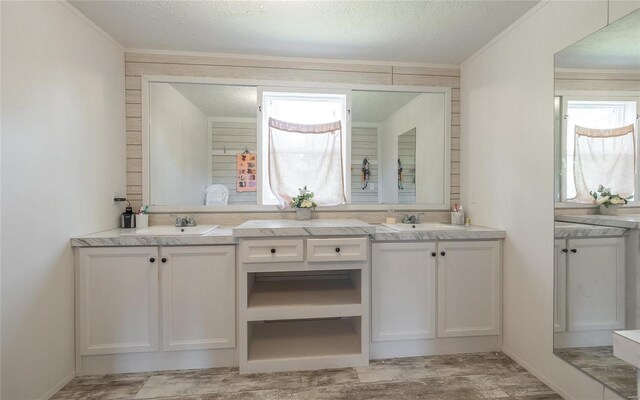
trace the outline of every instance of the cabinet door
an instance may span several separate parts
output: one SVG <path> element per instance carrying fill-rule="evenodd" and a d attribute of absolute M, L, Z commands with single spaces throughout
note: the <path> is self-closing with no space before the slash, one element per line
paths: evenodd
<path fill-rule="evenodd" d="M 182 246 L 180 247 L 161 247 L 161 258 L 163 349 L 167 351 L 176 350 L 231 348 L 235 347 L 235 246 Z"/>
<path fill-rule="evenodd" d="M 554 251 L 554 288 L 553 297 L 554 307 L 554 332 L 566 331 L 566 278 L 567 256 L 568 249 L 567 246 L 567 241 L 563 239 L 555 240 Z"/>
<path fill-rule="evenodd" d="M 497 335 L 500 331 L 500 243 L 496 241 L 440 242 L 438 246 L 438 337 L 444 337 Z"/>
<path fill-rule="evenodd" d="M 158 264 L 156 247 L 122 247 L 120 248 L 79 248 L 78 307 L 79 317 L 80 355 L 110 354 L 136 352 L 158 351 Z"/>
<path fill-rule="evenodd" d="M 567 318 L 568 330 L 573 331 L 616 329 L 623 329 L 625 318 L 625 261 L 624 238 L 600 238 L 596 239 L 577 239 L 568 241 L 567 286 Z"/>
<path fill-rule="evenodd" d="M 434 243 L 375 243 L 372 247 L 372 301 L 371 305 L 372 313 L 372 342 L 417 339 L 427 339 L 435 337 L 436 266 L 436 257 L 432 256 L 436 249 Z"/>

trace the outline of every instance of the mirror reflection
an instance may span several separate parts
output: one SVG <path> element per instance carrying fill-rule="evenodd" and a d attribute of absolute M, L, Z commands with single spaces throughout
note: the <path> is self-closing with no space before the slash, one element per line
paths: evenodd
<path fill-rule="evenodd" d="M 149 87 L 149 175 L 148 182 L 149 202 L 153 205 L 175 206 L 194 205 L 224 206 L 237 205 L 276 204 L 267 169 L 274 164 L 267 161 L 268 146 L 273 129 L 269 128 L 261 133 L 258 119 L 263 117 L 258 106 L 286 116 L 267 95 L 282 97 L 286 92 L 252 86 L 159 82 L 150 82 Z M 449 123 L 446 91 L 430 93 L 352 90 L 347 92 L 351 105 L 345 125 L 341 151 L 345 168 L 340 168 L 346 188 L 344 204 L 402 204 L 445 205 L 448 200 L 447 136 Z M 298 193 L 280 193 L 288 184 L 278 185 L 280 197 Z M 304 109 L 304 113 L 313 119 L 313 110 Z M 316 95 L 320 101 L 330 95 Z M 294 118 L 288 123 L 301 123 Z M 262 135 L 262 149 L 258 146 Z"/>
<path fill-rule="evenodd" d="M 640 100 L 640 10 L 629 15 L 567 48 L 555 55 L 555 127 L 556 173 L 554 182 L 556 201 L 567 204 L 592 204 L 600 206 L 599 215 L 593 216 L 590 209 L 577 209 L 569 213 L 556 208 L 554 287 L 554 353 L 599 381 L 624 398 L 637 398 L 638 378 L 636 367 L 628 356 L 640 350 L 640 343 L 620 339 L 628 335 L 640 334 L 640 319 L 638 299 L 638 267 L 640 258 L 637 225 L 632 223 L 625 228 L 614 215 L 623 201 L 635 202 L 638 188 L 637 158 L 638 142 L 638 116 Z M 619 346 L 623 341 L 637 350 Z M 635 214 L 631 219 L 640 221 Z"/>

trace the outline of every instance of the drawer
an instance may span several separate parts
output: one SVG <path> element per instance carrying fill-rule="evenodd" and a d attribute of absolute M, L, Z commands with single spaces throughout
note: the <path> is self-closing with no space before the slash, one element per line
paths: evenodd
<path fill-rule="evenodd" d="M 333 238 L 329 239 L 307 239 L 307 261 L 314 262 L 339 261 L 363 261 L 367 259 L 367 238 L 348 238 L 336 239 Z"/>
<path fill-rule="evenodd" d="M 295 262 L 304 260 L 303 247 L 303 239 L 285 239 L 281 240 L 241 240 L 241 261 L 244 263 L 259 263 L 282 262 Z"/>

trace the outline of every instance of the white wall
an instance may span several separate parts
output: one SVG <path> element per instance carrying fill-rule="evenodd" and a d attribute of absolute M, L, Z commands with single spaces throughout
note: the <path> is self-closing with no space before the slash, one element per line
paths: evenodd
<path fill-rule="evenodd" d="M 160 205 L 182 205 L 186 204 L 203 205 L 206 187 L 210 184 L 211 164 L 211 152 L 208 129 L 208 119 L 200 110 L 168 83 L 151 83 L 149 88 L 150 154 L 150 193 L 152 203 Z"/>
<path fill-rule="evenodd" d="M 503 349 L 566 397 L 578 399 L 603 399 L 603 386 L 552 354 L 553 222 L 554 117 L 553 92 L 554 72 L 553 53 L 607 25 L 607 1 L 578 2 L 552 1 L 535 7 L 530 14 L 480 52 L 463 64 L 461 72 L 462 163 L 461 190 L 469 214 L 474 224 L 493 226 L 505 229 L 507 233 L 504 249 Z"/>
<path fill-rule="evenodd" d="M 120 208 L 112 203 L 113 191 L 125 192 L 124 54 L 122 50 L 72 11 L 69 5 L 58 2 L 1 2 L 1 132 L 1 268 L 1 371 L 1 399 L 39 399 L 51 395 L 74 374 L 74 279 L 73 254 L 69 244 L 69 237 L 116 227 Z"/>
<path fill-rule="evenodd" d="M 444 202 L 444 183 L 445 175 L 443 171 L 445 156 L 445 104 L 445 96 L 441 94 L 429 93 L 423 93 L 381 123 L 381 168 L 383 191 L 383 203 L 398 203 L 397 176 L 398 136 L 416 128 L 416 203 L 422 203 L 439 204 Z M 420 182 L 428 183 L 421 186 Z"/>

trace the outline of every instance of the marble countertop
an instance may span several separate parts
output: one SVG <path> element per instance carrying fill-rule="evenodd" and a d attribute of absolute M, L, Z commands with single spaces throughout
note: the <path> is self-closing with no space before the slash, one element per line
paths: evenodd
<path fill-rule="evenodd" d="M 439 230 L 436 228 L 432 230 L 410 231 L 397 231 L 389 227 L 380 225 L 376 225 L 376 229 L 375 233 L 370 235 L 373 241 L 409 241 L 432 240 L 471 240 L 494 239 L 502 239 L 506 237 L 506 231 L 492 228 L 477 226 L 468 226 L 460 225 L 458 229 L 447 229 Z"/>
<path fill-rule="evenodd" d="M 506 235 L 505 231 L 491 228 L 476 226 L 463 226 L 453 229 L 448 225 L 443 224 L 442 230 L 438 229 L 437 225 L 432 229 L 421 231 L 398 231 L 386 226 L 369 224 L 355 219 L 346 220 L 312 220 L 308 221 L 278 220 L 249 221 L 236 227 L 221 227 L 201 236 L 140 236 L 130 235 L 131 230 L 119 229 L 108 230 L 71 239 L 71 247 L 108 247 L 131 246 L 166 246 L 236 244 L 240 238 L 257 237 L 294 237 L 359 235 L 368 236 L 375 241 L 477 240 L 503 239 Z"/>
<path fill-rule="evenodd" d="M 561 222 L 555 221 L 555 239 L 572 238 L 599 237 L 618 237 L 628 234 L 628 228 L 604 226 L 600 225 L 592 225 L 575 223 Z"/>
<path fill-rule="evenodd" d="M 228 244 L 236 244 L 236 240 L 232 232 L 233 227 L 220 227 L 204 235 L 200 236 L 138 236 L 130 235 L 130 230 L 126 229 L 116 229 L 104 231 L 78 237 L 71 238 L 71 247 L 107 247 L 130 246 L 166 246 L 189 245 L 205 245 Z"/>
<path fill-rule="evenodd" d="M 604 226 L 625 228 L 632 229 L 638 229 L 640 226 L 640 215 L 629 214 L 627 215 L 557 215 L 555 218 L 556 221 L 568 222 L 582 224 L 586 224 Z"/>
<path fill-rule="evenodd" d="M 318 219 L 305 221 L 291 220 L 249 220 L 233 229 L 233 235 L 237 237 L 265 237 L 288 236 L 330 236 L 353 235 L 367 235 L 375 233 L 376 227 L 365 222 L 355 219 Z"/>

